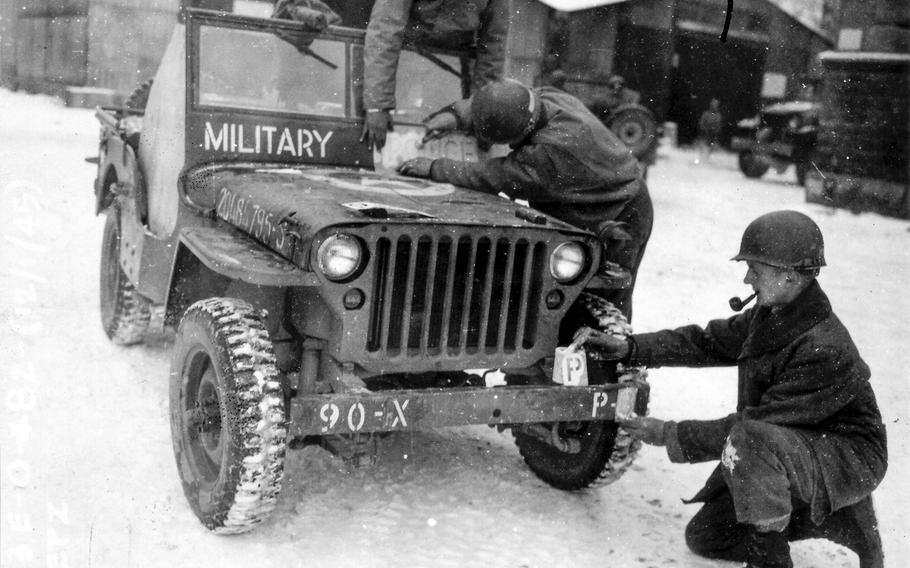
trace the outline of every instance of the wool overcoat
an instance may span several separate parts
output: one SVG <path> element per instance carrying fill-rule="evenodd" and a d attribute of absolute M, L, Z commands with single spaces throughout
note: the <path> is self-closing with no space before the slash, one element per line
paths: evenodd
<path fill-rule="evenodd" d="M 635 335 L 631 363 L 654 367 L 665 366 L 700 367 L 738 365 L 738 399 L 735 413 L 717 420 L 685 420 L 676 425 L 674 443 L 681 452 L 674 460 L 693 463 L 720 459 L 728 432 L 738 420 L 755 420 L 799 430 L 808 444 L 821 472 L 825 491 L 810 504 L 813 521 L 819 522 L 830 512 L 852 504 L 867 496 L 881 481 L 887 467 L 886 432 L 870 381 L 870 369 L 862 359 L 849 333 L 832 311 L 829 301 L 816 280 L 799 297 L 775 313 L 767 307 L 757 307 L 729 318 L 711 321 L 705 328 L 694 326 Z M 704 501 L 725 487 L 719 470 L 715 470 L 708 482 L 692 501 Z"/>

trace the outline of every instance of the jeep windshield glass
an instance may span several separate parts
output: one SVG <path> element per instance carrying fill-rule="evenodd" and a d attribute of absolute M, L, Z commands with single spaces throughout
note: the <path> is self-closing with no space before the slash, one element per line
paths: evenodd
<path fill-rule="evenodd" d="M 284 38 L 271 32 L 217 27 L 204 25 L 200 28 L 197 102 L 203 105 L 337 117 L 345 117 L 345 42 L 321 39 L 308 40 L 300 35 Z"/>
<path fill-rule="evenodd" d="M 458 57 L 434 53 L 433 58 L 445 63 L 450 69 L 445 69 L 429 59 L 413 51 L 401 50 L 396 76 L 396 107 L 393 112 L 395 123 L 408 124 L 421 124 L 423 119 L 433 112 L 453 102 L 462 98 L 461 77 L 452 73 L 451 69 L 461 69 L 461 62 Z M 355 46 L 354 61 L 362 68 L 362 46 Z M 357 93 L 354 98 L 361 107 L 357 109 L 361 115 L 363 111 L 361 95 Z"/>

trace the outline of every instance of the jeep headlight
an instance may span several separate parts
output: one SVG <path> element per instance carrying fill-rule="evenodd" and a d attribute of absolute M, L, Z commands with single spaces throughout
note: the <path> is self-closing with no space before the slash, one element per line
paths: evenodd
<path fill-rule="evenodd" d="M 319 247 L 317 253 L 317 264 L 321 272 L 329 279 L 335 281 L 343 280 L 355 274 L 360 267 L 363 259 L 363 248 L 359 240 L 351 235 L 343 234 L 334 234 L 325 239 Z"/>
<path fill-rule="evenodd" d="M 567 283 L 577 278 L 584 271 L 586 263 L 586 253 L 584 248 L 579 242 L 569 242 L 558 245 L 550 256 L 549 267 L 551 275 L 560 283 Z"/>

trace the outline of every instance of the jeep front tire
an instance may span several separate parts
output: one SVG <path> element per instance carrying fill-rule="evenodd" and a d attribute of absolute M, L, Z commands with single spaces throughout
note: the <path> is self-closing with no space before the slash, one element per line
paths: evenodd
<path fill-rule="evenodd" d="M 634 439 L 614 421 L 598 421 L 546 423 L 543 425 L 564 441 L 571 451 L 565 451 L 557 446 L 525 432 L 521 428 L 513 429 L 513 436 L 520 453 L 527 465 L 539 478 L 555 488 L 572 491 L 592 486 L 607 485 L 619 479 L 633 463 L 641 446 L 641 442 Z M 585 292 L 578 302 L 585 308 L 585 321 L 577 323 L 590 326 L 615 335 L 628 335 L 632 331 L 624 315 L 613 305 L 599 296 Z M 646 371 L 642 368 L 631 367 L 622 371 L 622 380 L 645 381 Z M 647 407 L 635 409 L 639 412 L 645 412 Z"/>
<path fill-rule="evenodd" d="M 218 533 L 232 534 L 246 532 L 267 518 L 275 506 L 281 487 L 287 442 L 286 408 L 272 343 L 258 313 L 247 302 L 224 298 L 215 298 L 197 302 L 188 308 L 179 325 L 170 376 L 170 405 L 172 438 L 178 470 L 186 497 L 196 515 L 207 528 Z"/>

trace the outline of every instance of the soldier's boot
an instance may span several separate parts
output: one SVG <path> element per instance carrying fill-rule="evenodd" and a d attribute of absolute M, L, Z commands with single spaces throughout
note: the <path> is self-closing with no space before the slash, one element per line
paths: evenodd
<path fill-rule="evenodd" d="M 770 531 L 766 532 L 751 528 L 749 532 L 747 543 L 747 555 L 746 568 L 794 568 L 790 555 L 788 536 L 786 531 Z"/>
<path fill-rule="evenodd" d="M 824 538 L 850 549 L 858 555 L 861 568 L 884 568 L 883 553 L 876 515 L 874 509 L 871 496 L 867 497 L 853 505 L 838 510 L 826 517 L 821 525 L 815 525 L 806 515 L 802 515 L 790 525 L 791 540 L 800 540 L 808 538 Z"/>

